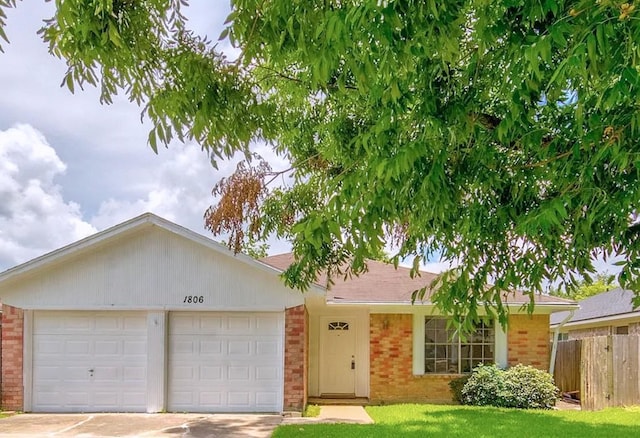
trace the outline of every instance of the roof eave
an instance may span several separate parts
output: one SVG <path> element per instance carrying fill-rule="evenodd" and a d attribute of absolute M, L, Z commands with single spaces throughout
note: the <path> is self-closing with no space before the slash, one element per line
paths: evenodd
<path fill-rule="evenodd" d="M 433 307 L 436 305 L 431 302 L 421 302 L 417 303 L 405 302 L 382 302 L 360 301 L 341 301 L 327 300 L 327 306 L 354 307 L 363 307 L 363 306 L 375 308 L 406 308 Z M 552 313 L 577 309 L 579 308 L 578 303 L 536 303 L 534 309 L 544 309 L 546 313 Z M 511 310 L 515 309 L 517 310 L 527 306 L 529 303 L 506 303 L 505 306 Z"/>
<path fill-rule="evenodd" d="M 640 310 L 636 311 L 611 315 L 597 317 L 585 319 L 581 319 L 576 321 L 570 321 L 564 324 L 562 328 L 577 327 L 590 325 L 597 324 L 603 322 L 614 322 L 623 320 L 627 319 L 640 318 Z M 554 328 L 560 324 L 556 323 L 549 326 L 552 328 Z"/>

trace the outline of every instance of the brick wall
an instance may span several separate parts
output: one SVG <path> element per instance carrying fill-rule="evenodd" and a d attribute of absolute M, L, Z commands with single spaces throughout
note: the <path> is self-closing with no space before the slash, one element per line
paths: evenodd
<path fill-rule="evenodd" d="M 549 320 L 549 315 L 510 315 L 507 332 L 508 352 L 508 365 L 512 366 L 520 363 L 526 365 L 530 365 L 543 370 L 548 370 L 550 357 L 549 344 L 550 337 Z"/>
<path fill-rule="evenodd" d="M 285 310 L 285 357 L 284 380 L 284 411 L 290 410 L 301 411 L 305 406 L 307 399 L 307 386 L 308 340 L 308 316 L 304 305 L 291 308 Z"/>
<path fill-rule="evenodd" d="M 370 318 L 370 399 L 372 403 L 388 402 L 421 401 L 448 403 L 452 402 L 450 389 L 448 383 L 460 375 L 437 374 L 414 376 L 413 371 L 413 315 L 397 314 L 372 314 Z M 549 360 L 549 315 L 511 315 L 507 334 L 508 340 L 508 365 L 520 363 L 547 370 Z"/>
<path fill-rule="evenodd" d="M 372 314 L 370 318 L 370 399 L 372 403 L 413 401 L 451 402 L 451 394 L 448 382 L 459 375 L 431 375 L 413 376 L 412 343 L 413 319 L 412 315 L 398 314 Z"/>
<path fill-rule="evenodd" d="M 3 304 L 1 342 L 2 346 L 1 350 L 2 374 L 0 408 L 7 410 L 23 410 L 23 310 Z"/>

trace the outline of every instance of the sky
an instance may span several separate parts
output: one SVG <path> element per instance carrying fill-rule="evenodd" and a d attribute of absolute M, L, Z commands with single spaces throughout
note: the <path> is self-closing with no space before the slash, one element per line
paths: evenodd
<path fill-rule="evenodd" d="M 53 2 L 18 2 L 17 8 L 8 10 L 7 33 L 11 43 L 2 45 L 6 53 L 0 53 L 0 271 L 31 259 L 148 211 L 213 238 L 204 228 L 203 213 L 213 201 L 211 190 L 216 181 L 232 172 L 238 162 L 220 162 L 216 171 L 205 154 L 198 145 L 176 143 L 154 155 L 146 140 L 151 125 L 140 121 L 141 108 L 121 97 L 108 106 L 100 105 L 96 89 L 76 90 L 75 95 L 59 85 L 66 70 L 65 62 L 50 55 L 46 46 L 36 34 L 44 19 L 53 15 Z M 186 12 L 192 29 L 216 41 L 229 11 L 228 3 L 223 1 L 193 0 Z M 289 246 L 284 242 L 272 242 L 271 253 L 287 251 Z"/>

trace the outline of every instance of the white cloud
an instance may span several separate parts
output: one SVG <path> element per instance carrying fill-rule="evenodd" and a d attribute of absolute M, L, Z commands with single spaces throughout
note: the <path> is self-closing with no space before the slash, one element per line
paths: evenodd
<path fill-rule="evenodd" d="M 4 131 L 0 131 L 0 269 L 22 262 L 46 252 L 84 237 L 96 231 L 94 227 L 83 220 L 80 207 L 77 203 L 64 201 L 61 187 L 54 180 L 66 171 L 66 166 L 47 142 L 43 135 L 28 125 L 17 125 Z"/>
<path fill-rule="evenodd" d="M 195 231 L 204 233 L 203 220 L 204 210 L 212 203 L 211 190 L 212 186 L 219 177 L 210 163 L 206 154 L 196 146 L 190 145 L 186 146 L 174 145 L 170 150 L 162 152 L 171 155 L 149 174 L 144 176 L 145 183 L 138 181 L 139 189 L 143 190 L 136 199 L 109 198 L 101 204 L 96 215 L 91 219 L 91 223 L 99 229 L 103 229 L 148 211 L 180 224 Z M 225 166 L 224 171 L 229 169 Z"/>

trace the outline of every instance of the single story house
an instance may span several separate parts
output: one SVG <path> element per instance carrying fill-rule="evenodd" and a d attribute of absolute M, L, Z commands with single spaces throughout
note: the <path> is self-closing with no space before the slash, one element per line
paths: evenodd
<path fill-rule="evenodd" d="M 553 314 L 550 321 L 552 331 L 559 328 L 559 336 L 560 340 L 579 339 L 587 337 L 621 334 L 640 334 L 640 309 L 634 309 L 632 303 L 633 291 L 617 288 L 584 299 L 578 302 L 580 307 L 562 326 L 561 323 L 569 316 L 569 312 L 561 312 Z"/>
<path fill-rule="evenodd" d="M 508 296 L 510 315 L 507 331 L 487 320 L 465 342 L 451 335 L 444 315 L 440 315 L 428 300 L 412 305 L 411 292 L 433 279 L 433 273 L 411 279 L 406 268 L 395 269 L 385 263 L 371 262 L 367 274 L 328 288 L 316 283 L 304 294 L 285 287 L 279 275 L 291 262 L 290 255 L 274 256 L 261 261 L 230 252 L 224 245 L 148 213 L 0 273 L 0 300 L 3 304 L 1 407 L 5 409 L 33 412 L 278 412 L 303 409 L 308 397 L 365 397 L 371 402 L 425 401 L 450 402 L 449 381 L 481 362 L 495 362 L 504 366 L 523 362 L 546 370 L 549 362 L 548 320 L 552 312 L 575 308 L 574 302 L 539 295 L 533 316 L 521 308 L 529 298 L 517 293 Z"/>

